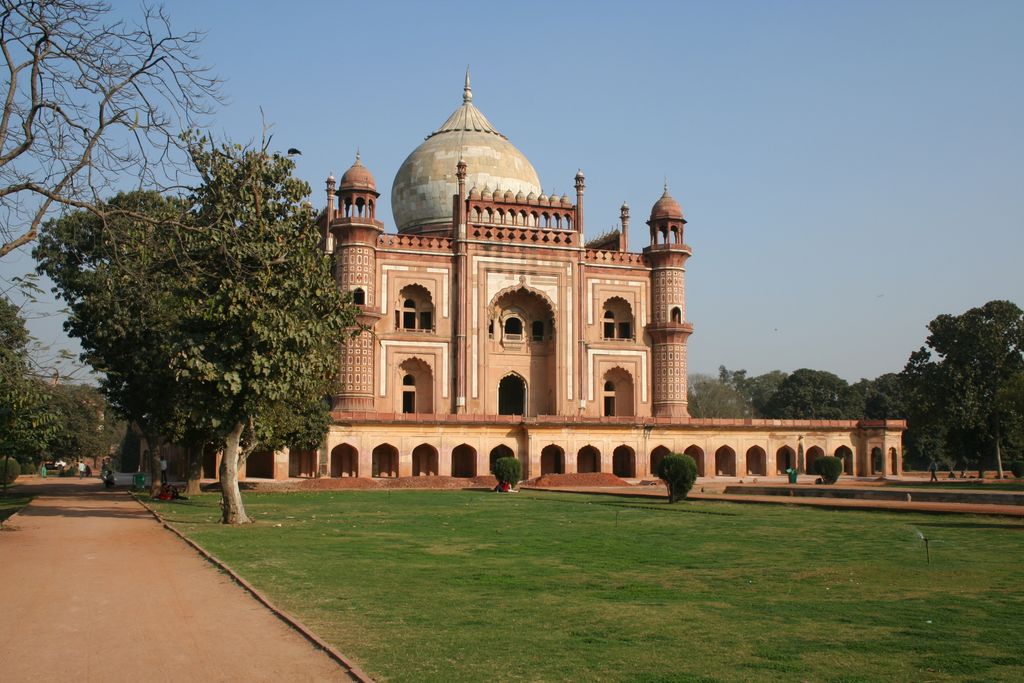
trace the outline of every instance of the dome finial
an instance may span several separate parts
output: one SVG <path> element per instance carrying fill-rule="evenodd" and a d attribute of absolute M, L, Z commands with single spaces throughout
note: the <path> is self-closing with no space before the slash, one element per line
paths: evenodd
<path fill-rule="evenodd" d="M 357 146 L 357 152 L 356 152 L 354 165 L 357 166 L 361 165 L 361 157 L 360 150 Z"/>
<path fill-rule="evenodd" d="M 472 93 L 470 81 L 470 68 L 468 64 L 465 75 L 464 92 L 463 99 L 464 103 L 468 103 L 472 101 Z"/>
<path fill-rule="evenodd" d="M 664 194 L 668 196 L 668 187 L 667 176 L 668 175 L 664 176 Z"/>

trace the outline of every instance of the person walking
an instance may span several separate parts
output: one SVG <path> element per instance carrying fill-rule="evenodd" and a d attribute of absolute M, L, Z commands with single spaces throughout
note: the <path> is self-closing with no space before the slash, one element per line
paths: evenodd
<path fill-rule="evenodd" d="M 161 455 L 160 460 L 160 474 L 161 484 L 165 485 L 168 483 L 167 474 L 168 463 L 166 457 L 163 455 Z"/>
<path fill-rule="evenodd" d="M 930 473 L 930 481 L 934 482 L 938 482 L 937 473 L 938 465 L 936 459 L 932 458 L 928 466 L 928 470 Z"/>
<path fill-rule="evenodd" d="M 84 478 L 86 469 L 86 466 L 84 460 L 80 460 L 78 463 L 78 470 L 80 479 Z"/>

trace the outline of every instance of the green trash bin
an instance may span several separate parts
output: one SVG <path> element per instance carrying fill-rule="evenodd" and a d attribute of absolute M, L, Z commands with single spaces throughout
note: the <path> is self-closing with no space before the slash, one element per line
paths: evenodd
<path fill-rule="evenodd" d="M 140 489 L 145 487 L 145 474 L 140 472 L 134 474 L 133 481 L 134 488 Z"/>
<path fill-rule="evenodd" d="M 797 482 L 798 471 L 792 468 L 788 468 L 784 471 L 786 471 L 788 478 L 790 484 L 796 484 Z"/>

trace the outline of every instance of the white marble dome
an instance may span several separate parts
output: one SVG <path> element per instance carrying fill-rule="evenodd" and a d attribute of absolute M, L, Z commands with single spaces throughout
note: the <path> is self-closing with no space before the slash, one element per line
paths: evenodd
<path fill-rule="evenodd" d="M 457 191 L 456 165 L 461 158 L 467 165 L 466 188 L 497 188 L 517 194 L 540 193 L 541 184 L 535 170 L 527 158 L 502 135 L 472 103 L 472 94 L 467 73 L 462 106 L 458 108 L 438 130 L 433 133 L 406 158 L 397 173 L 392 186 L 391 203 L 396 227 L 399 232 L 414 232 L 434 231 L 451 226 L 453 207 L 452 197 Z"/>

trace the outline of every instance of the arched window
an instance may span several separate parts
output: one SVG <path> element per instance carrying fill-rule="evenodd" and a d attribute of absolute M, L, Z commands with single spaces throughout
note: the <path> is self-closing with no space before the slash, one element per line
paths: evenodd
<path fill-rule="evenodd" d="M 366 296 L 365 291 L 361 288 L 357 288 L 353 290 L 352 295 L 353 304 L 360 305 L 366 305 Z"/>
<path fill-rule="evenodd" d="M 396 329 L 409 330 L 415 330 L 429 332 L 433 330 L 433 312 L 434 308 L 430 292 L 423 286 L 414 284 L 404 287 L 399 294 L 402 307 L 395 312 L 395 323 Z"/>
<path fill-rule="evenodd" d="M 402 401 L 402 412 L 408 414 L 415 412 L 416 402 L 416 395 L 415 378 L 410 374 L 406 374 L 402 381 L 403 386 Z"/>
<path fill-rule="evenodd" d="M 523 332 L 523 321 L 519 318 L 515 316 L 509 316 L 504 323 L 504 338 L 512 340 L 521 340 Z"/>
<path fill-rule="evenodd" d="M 604 383 L 603 406 L 603 412 L 604 416 L 615 416 L 615 406 L 616 402 L 615 385 L 613 381 L 607 381 Z"/>
<path fill-rule="evenodd" d="M 603 331 L 603 338 L 610 339 L 632 340 L 634 336 L 633 312 L 630 305 L 625 299 L 615 296 L 604 302 Z"/>
<path fill-rule="evenodd" d="M 671 322 L 676 323 L 681 323 L 681 310 L 678 306 L 671 309 Z"/>
<path fill-rule="evenodd" d="M 544 337 L 544 325 L 543 321 L 533 321 L 531 325 L 531 336 L 533 341 L 543 341 Z"/>

